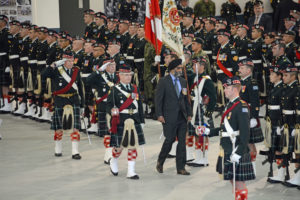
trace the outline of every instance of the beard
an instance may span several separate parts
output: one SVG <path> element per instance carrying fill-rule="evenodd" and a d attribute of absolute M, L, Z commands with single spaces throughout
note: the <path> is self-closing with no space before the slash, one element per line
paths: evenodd
<path fill-rule="evenodd" d="M 175 71 L 174 76 L 178 78 L 182 76 L 182 72 L 179 72 Z"/>

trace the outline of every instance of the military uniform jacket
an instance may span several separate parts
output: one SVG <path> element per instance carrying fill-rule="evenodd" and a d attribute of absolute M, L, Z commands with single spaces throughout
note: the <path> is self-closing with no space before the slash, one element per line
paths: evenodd
<path fill-rule="evenodd" d="M 29 61 L 33 61 L 36 60 L 36 56 L 38 45 L 38 39 L 36 38 L 31 42 L 29 52 L 28 58 L 29 56 Z M 34 64 L 33 62 L 32 64 Z"/>
<path fill-rule="evenodd" d="M 97 93 L 96 98 L 97 96 L 97 100 L 101 98 L 105 95 L 109 93 L 110 89 L 114 86 L 112 85 L 118 82 L 118 78 L 115 72 L 113 75 L 113 80 L 110 76 L 105 70 L 104 72 L 94 71 L 86 80 L 86 84 L 92 88 L 96 89 Z M 107 98 L 98 104 L 101 112 L 106 112 Z"/>
<path fill-rule="evenodd" d="M 267 102 L 267 116 L 270 118 L 272 126 L 281 126 L 282 124 L 281 125 L 282 112 L 280 108 L 281 104 L 281 98 L 283 94 L 283 84 L 281 80 L 280 82 L 275 85 L 274 86 L 271 90 L 268 97 Z M 275 107 L 279 107 L 279 109 L 278 109 Z"/>
<path fill-rule="evenodd" d="M 115 29 L 112 31 L 111 31 L 107 29 L 106 28 L 105 33 L 104 31 L 106 41 L 110 41 L 112 39 L 116 38 L 117 35 L 119 35 L 119 33 L 117 29 Z"/>
<path fill-rule="evenodd" d="M 135 43 L 134 49 L 133 52 L 134 60 L 136 63 L 139 62 L 144 61 L 144 54 L 145 46 L 147 42 L 144 38 L 138 38 Z"/>
<path fill-rule="evenodd" d="M 107 27 L 106 29 L 105 25 L 100 26 L 102 27 L 97 27 L 97 34 L 96 32 L 97 36 L 97 42 L 102 44 L 106 44 L 107 42 L 107 38 L 105 34 L 106 30 L 107 32 Z"/>
<path fill-rule="evenodd" d="M 256 69 L 255 71 L 257 71 L 261 72 L 263 68 L 262 67 L 262 51 L 263 39 L 261 38 L 255 40 L 249 41 L 248 46 L 249 58 L 252 59 L 252 60 L 254 64 Z"/>
<path fill-rule="evenodd" d="M 83 74 L 89 74 L 93 72 L 93 56 L 90 54 L 86 54 L 85 52 L 83 59 L 82 67 L 81 72 Z"/>
<path fill-rule="evenodd" d="M 296 111 L 297 116 L 296 121 L 296 123 L 300 125 L 300 84 L 298 83 L 297 95 L 295 97 Z"/>
<path fill-rule="evenodd" d="M 63 53 L 67 51 L 72 51 L 72 47 L 73 46 L 69 45 L 68 46 L 64 48 L 65 49 L 59 48 L 59 50 L 57 52 L 57 56 L 56 60 L 60 60 L 63 59 Z"/>
<path fill-rule="evenodd" d="M 106 112 L 111 115 L 111 109 L 115 106 L 119 109 L 127 99 L 127 98 L 118 88 L 127 93 L 132 94 L 134 90 L 133 86 L 131 83 L 131 88 L 128 92 L 127 89 L 123 86 L 124 85 L 120 83 L 115 86 L 112 89 L 108 96 L 107 103 Z M 137 113 L 132 114 L 120 113 L 120 125 L 123 125 L 125 120 L 128 119 L 132 119 L 134 120 L 136 124 L 145 123 L 143 111 L 142 102 L 140 98 L 140 93 L 138 88 L 137 93 L 139 94 L 134 94 L 136 102 L 137 102 L 137 108 L 134 102 L 125 109 L 133 110 L 131 111 L 137 110 Z"/>
<path fill-rule="evenodd" d="M 208 111 L 213 112 L 215 107 L 216 101 L 216 90 L 213 81 L 210 79 L 211 78 L 204 73 L 203 74 L 199 74 L 198 85 L 199 85 L 202 78 L 206 79 L 201 93 L 202 100 L 204 96 L 208 96 L 209 98 L 209 102 L 205 109 Z M 194 98 L 198 98 L 196 97 L 195 96 L 195 89 L 197 88 L 192 86 L 196 83 L 196 74 L 192 74 L 189 78 L 188 76 L 190 92 L 192 98 L 192 102 L 191 105 L 193 105 Z"/>
<path fill-rule="evenodd" d="M 125 56 L 127 56 L 127 51 L 130 39 L 130 36 L 128 32 L 124 33 L 122 36 L 121 34 L 120 40 L 121 46 L 120 53 L 124 55 L 123 56 L 127 57 Z"/>
<path fill-rule="evenodd" d="M 5 28 L 0 31 L 0 54 L 4 54 L 0 56 L 2 61 L 3 57 L 7 62 L 8 58 L 8 53 L 9 49 L 8 36 L 9 35 L 8 30 L 9 29 Z M 7 67 L 5 66 L 4 66 L 0 65 L 0 67 Z"/>
<path fill-rule="evenodd" d="M 284 55 L 277 57 L 273 60 L 273 64 L 276 65 L 280 66 L 284 66 L 288 64 L 292 64 L 290 60 Z"/>
<path fill-rule="evenodd" d="M 102 55 L 98 57 L 97 58 L 93 57 L 92 61 L 91 65 L 92 63 L 92 70 L 95 71 L 99 69 L 103 64 L 103 62 L 105 58 L 105 54 Z"/>
<path fill-rule="evenodd" d="M 37 52 L 36 56 L 38 68 L 43 69 L 45 66 L 46 68 L 46 62 L 48 51 L 49 46 L 48 45 L 46 40 L 40 42 L 37 48 Z"/>
<path fill-rule="evenodd" d="M 128 47 L 126 53 L 126 59 L 128 62 L 128 64 L 133 65 L 134 60 L 134 56 L 133 54 L 135 46 L 135 45 L 137 41 L 138 40 L 137 35 L 133 35 L 135 36 L 131 36 L 128 42 Z"/>
<path fill-rule="evenodd" d="M 235 44 L 235 48 L 236 48 L 239 59 L 239 60 L 243 60 L 243 59 L 247 58 L 248 54 L 247 47 L 248 49 L 248 39 L 249 38 L 245 37 L 242 39 L 239 37 L 238 36 Z"/>
<path fill-rule="evenodd" d="M 30 40 L 29 36 L 27 36 L 23 38 L 21 52 L 20 51 L 20 56 L 21 66 L 23 67 L 27 67 L 28 65 L 28 55 L 29 53 L 31 40 Z"/>
<path fill-rule="evenodd" d="M 267 62 L 272 63 L 273 59 L 272 47 L 271 45 L 263 44 L 262 47 L 263 56 L 264 56 L 267 61 Z M 263 59 L 263 66 L 266 67 L 267 67 L 267 65 L 264 61 Z"/>
<path fill-rule="evenodd" d="M 22 38 L 18 35 L 20 34 L 11 35 L 10 33 L 8 36 L 9 50 L 9 54 L 10 56 L 14 55 L 18 55 L 19 57 L 19 54 L 22 48 Z"/>
<path fill-rule="evenodd" d="M 80 69 L 81 71 L 83 67 L 84 53 L 83 49 L 78 50 L 80 51 L 74 52 L 74 65 L 78 66 Z"/>
<path fill-rule="evenodd" d="M 238 101 L 240 101 L 240 102 L 232 111 L 227 114 L 226 118 L 227 118 L 229 123 L 233 130 L 234 131 L 239 131 L 239 135 L 236 137 L 236 141 L 235 146 L 238 147 L 236 151 L 237 154 L 241 156 L 249 152 L 248 146 L 248 142 L 250 137 L 249 116 L 248 108 L 247 103 L 240 99 L 241 98 L 237 98 L 234 100 L 229 102 L 225 110 L 226 110 L 232 106 L 232 105 Z M 223 137 L 221 136 L 220 144 L 224 150 L 225 152 L 232 153 L 232 143 L 230 137 Z M 224 123 L 224 121 L 221 125 L 221 133 L 223 132 L 227 132 Z"/>
<path fill-rule="evenodd" d="M 215 31 L 213 30 L 209 31 L 211 32 L 207 32 L 206 36 L 203 38 L 205 42 L 203 46 L 203 50 L 205 51 L 208 56 L 212 56 L 212 51 L 214 44 L 213 45 L 214 41 Z"/>
<path fill-rule="evenodd" d="M 247 102 L 250 108 L 250 118 L 255 118 L 256 120 L 259 116 L 259 108 L 260 104 L 259 99 L 259 89 L 256 80 L 251 78 L 251 76 L 250 76 L 243 80 L 242 78 L 241 83 L 242 87 L 240 93 L 240 98 L 246 102 Z"/>
<path fill-rule="evenodd" d="M 206 32 L 204 28 L 200 29 L 199 29 L 195 31 L 194 35 L 195 37 L 199 37 L 203 39 L 206 37 Z"/>
<path fill-rule="evenodd" d="M 97 38 L 97 34 L 98 30 L 97 29 L 97 24 L 96 26 L 95 22 L 94 22 L 90 23 L 90 24 L 86 26 L 85 30 L 84 39 L 85 39 L 89 38 L 94 39 L 96 40 Z"/>
<path fill-rule="evenodd" d="M 124 2 L 119 3 L 119 11 L 120 19 L 126 19 L 130 21 L 136 21 L 138 16 L 137 8 L 137 4 L 134 2 L 129 3 L 125 0 Z"/>
<path fill-rule="evenodd" d="M 286 124 L 291 128 L 293 128 L 295 126 L 296 122 L 296 104 L 295 99 L 296 101 L 296 96 L 298 93 L 298 82 L 296 79 L 294 82 L 289 85 L 284 85 L 283 91 L 281 99 L 282 116 L 282 123 L 283 125 Z"/>
<path fill-rule="evenodd" d="M 83 107 L 85 102 L 83 88 L 82 80 L 81 79 L 80 72 L 78 72 L 75 82 L 74 82 L 77 86 L 78 87 L 78 91 L 72 87 L 64 94 L 74 94 L 73 96 L 69 97 L 62 97 L 58 95 L 54 97 L 54 106 L 56 107 L 63 108 L 66 104 L 81 106 L 79 107 Z M 68 85 L 68 83 L 60 73 L 58 68 L 47 67 L 43 72 L 42 76 L 43 76 L 47 78 L 51 78 L 53 87 L 53 90 L 56 91 L 60 90 L 64 88 Z M 67 74 L 71 79 L 74 71 L 74 68 L 72 68 L 72 70 L 71 75 Z M 65 67 L 61 67 L 63 68 L 61 69 L 65 71 Z"/>
<path fill-rule="evenodd" d="M 218 60 L 222 63 L 224 67 L 234 75 L 236 74 L 238 68 L 237 64 L 238 58 L 236 49 L 229 44 L 229 41 L 222 49 L 222 46 L 219 50 L 218 56 Z M 227 75 L 223 72 L 219 66 L 217 68 L 217 78 L 222 81 Z"/>
<path fill-rule="evenodd" d="M 59 50 L 56 42 L 55 42 L 51 44 L 50 44 L 48 49 L 46 62 L 47 66 L 51 65 L 52 63 L 56 61 L 57 55 L 57 51 Z"/>
<path fill-rule="evenodd" d="M 227 2 L 225 3 L 223 3 L 221 7 L 221 17 L 225 19 L 226 19 L 226 20 L 229 24 L 238 20 L 237 19 L 236 13 L 241 13 L 241 9 L 239 5 L 237 4 L 235 4 Z"/>
<path fill-rule="evenodd" d="M 119 62 L 124 61 L 125 63 L 125 57 L 124 57 L 119 53 L 117 54 L 116 54 L 111 57 L 110 58 L 114 60 L 116 64 L 116 71 L 118 71 L 121 65 L 121 63 Z"/>

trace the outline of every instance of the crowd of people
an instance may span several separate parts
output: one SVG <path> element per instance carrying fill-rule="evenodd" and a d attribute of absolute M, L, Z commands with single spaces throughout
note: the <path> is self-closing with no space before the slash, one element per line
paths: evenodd
<path fill-rule="evenodd" d="M 283 29 L 273 32 L 272 18 L 264 13 L 264 5 L 260 0 L 248 1 L 244 23 L 238 22 L 235 14 L 242 11 L 234 0 L 230 0 L 222 5 L 221 18 L 214 18 L 215 8 L 206 9 L 207 16 L 201 16 L 203 4 L 213 4 L 210 0 L 199 1 L 195 6 L 195 10 L 188 6 L 188 0 L 181 0 L 178 9 L 181 26 L 185 58 L 183 62 L 173 50 L 164 45 L 160 55 L 156 55 L 155 47 L 145 39 L 144 23 L 135 21 L 135 8 L 129 0 L 126 5 L 131 11 L 121 19 L 106 16 L 102 11 L 96 13 L 91 9 L 86 10 L 83 17 L 86 27 L 82 36 L 71 37 L 67 31 L 57 32 L 46 27 L 15 21 L 9 21 L 6 16 L 0 14 L 0 58 L 1 114 L 8 113 L 42 122 L 49 122 L 54 133 L 55 149 L 54 155 L 58 157 L 62 156 L 62 134 L 70 133 L 72 142 L 72 158 L 78 160 L 82 158 L 79 152 L 80 131 L 89 134 L 94 134 L 103 138 L 105 148 L 104 163 L 110 165 L 111 174 L 118 176 L 118 159 L 124 148 L 128 150 L 128 179 L 140 179 L 135 170 L 136 148 L 146 143 L 143 131 L 145 118 L 157 120 L 163 124 L 165 140 L 158 158 L 156 169 L 159 173 L 163 173 L 163 165 L 167 157 L 176 157 L 177 174 L 190 175 L 184 166 L 199 167 L 208 166 L 209 137 L 221 135 L 220 145 L 222 150 L 218 159 L 217 170 L 227 180 L 231 180 L 235 177 L 236 196 L 240 199 L 247 199 L 247 189 L 244 182 L 255 178 L 256 143 L 265 142 L 267 150 L 259 153 L 267 156 L 266 162 L 270 162 L 269 183 L 282 183 L 286 186 L 300 188 L 300 170 L 299 91 L 300 69 L 299 29 L 300 9 L 291 8 L 288 17 L 284 18 Z M 296 170 L 292 178 L 289 174 L 289 165 L 294 161 Z M 213 121 L 221 115 L 221 127 L 215 127 Z M 278 167 L 277 174 L 273 175 L 272 164 L 275 160 Z M 266 131 L 262 131 L 260 120 L 266 120 Z M 264 105 L 266 113 L 259 112 Z M 125 4 L 119 7 L 123 12 Z"/>

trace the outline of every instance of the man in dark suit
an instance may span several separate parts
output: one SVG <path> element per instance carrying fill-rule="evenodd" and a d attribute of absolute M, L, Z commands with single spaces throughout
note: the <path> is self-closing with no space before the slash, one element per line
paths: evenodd
<path fill-rule="evenodd" d="M 256 1 L 254 5 L 254 11 L 255 15 L 249 18 L 248 27 L 252 27 L 253 25 L 258 24 L 264 27 L 264 31 L 267 33 L 272 31 L 272 18 L 266 14 L 262 13 L 264 12 L 264 8 L 263 3 L 262 1 Z"/>
<path fill-rule="evenodd" d="M 155 102 L 156 114 L 158 117 L 158 121 L 162 122 L 164 135 L 166 137 L 160 152 L 156 168 L 159 173 L 163 173 L 163 165 L 171 148 L 174 141 L 177 135 L 178 141 L 176 156 L 176 162 L 177 174 L 186 175 L 190 175 L 190 173 L 185 170 L 186 154 L 186 149 L 185 140 L 187 128 L 187 122 L 191 120 L 192 113 L 190 105 L 188 101 L 187 81 L 181 77 L 182 73 L 182 59 L 177 59 L 172 61 L 169 65 L 169 70 L 170 74 L 160 80 L 156 89 Z"/>

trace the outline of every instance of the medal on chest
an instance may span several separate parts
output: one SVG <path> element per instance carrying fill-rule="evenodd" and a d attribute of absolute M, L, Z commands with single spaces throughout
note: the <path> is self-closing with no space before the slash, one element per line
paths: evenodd
<path fill-rule="evenodd" d="M 229 112 L 227 118 L 229 120 L 230 120 L 232 113 L 233 112 Z"/>

